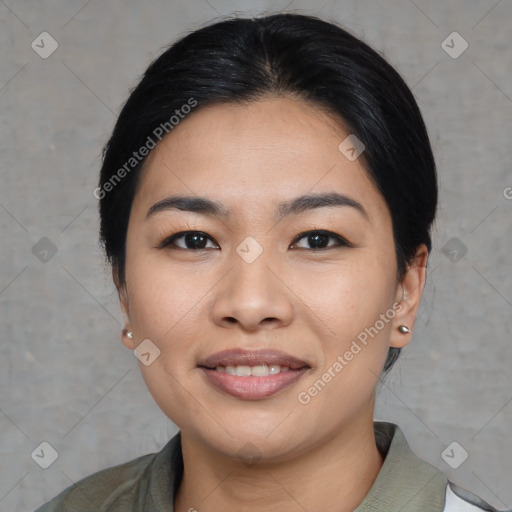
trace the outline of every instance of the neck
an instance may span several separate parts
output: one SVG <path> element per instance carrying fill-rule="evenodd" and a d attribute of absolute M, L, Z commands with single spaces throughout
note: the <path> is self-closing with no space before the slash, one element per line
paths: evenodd
<path fill-rule="evenodd" d="M 383 462 L 375 441 L 372 415 L 347 426 L 340 432 L 298 456 L 279 463 L 260 462 L 250 465 L 214 451 L 182 432 L 182 447 L 184 466 L 184 475 L 176 496 L 174 506 L 176 512 L 188 512 L 195 509 L 200 512 L 212 512 L 222 510 L 235 510 L 257 512 L 288 512 L 329 510 L 339 512 L 351 512 L 358 506 L 370 489 L 378 475 Z"/>

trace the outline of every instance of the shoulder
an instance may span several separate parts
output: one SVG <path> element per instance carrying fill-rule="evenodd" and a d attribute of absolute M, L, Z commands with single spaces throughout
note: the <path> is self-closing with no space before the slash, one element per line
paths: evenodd
<path fill-rule="evenodd" d="M 477 496 L 452 482 L 448 482 L 446 487 L 445 506 L 443 512 L 500 512 Z"/>
<path fill-rule="evenodd" d="M 89 510 L 96 510 L 101 511 L 108 510 L 107 506 L 120 499 L 126 503 L 135 500 L 141 484 L 144 480 L 147 471 L 157 454 L 148 454 L 119 465 L 104 469 L 86 477 L 67 488 L 54 498 L 37 509 L 36 512 L 75 512 Z"/>
<path fill-rule="evenodd" d="M 417 457 L 411 449 L 401 429 L 395 424 L 375 421 L 374 426 L 376 442 L 383 458 L 384 462 L 375 482 L 367 495 L 356 511 L 369 512 L 375 510 L 393 510 L 455 512 L 500 512 L 479 497 L 448 480 L 447 476 L 438 468 Z"/>
<path fill-rule="evenodd" d="M 181 433 L 177 432 L 159 452 L 144 455 L 125 463 L 102 470 L 84 478 L 73 485 L 67 488 L 54 498 L 40 507 L 34 512 L 82 512 L 86 511 L 105 512 L 117 512 L 158 510 L 162 512 L 173 511 L 173 505 L 174 491 L 178 486 L 183 473 L 183 468 L 181 448 Z"/>

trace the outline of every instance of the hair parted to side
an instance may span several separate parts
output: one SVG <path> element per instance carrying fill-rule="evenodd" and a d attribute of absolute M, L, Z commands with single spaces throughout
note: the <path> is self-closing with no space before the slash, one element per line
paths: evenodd
<path fill-rule="evenodd" d="M 184 106 L 193 106 L 192 112 L 208 105 L 224 103 L 244 103 L 271 96 L 287 96 L 304 100 L 334 116 L 364 143 L 365 151 L 359 158 L 365 170 L 384 198 L 391 212 L 397 263 L 397 282 L 401 281 L 419 245 L 423 243 L 431 250 L 430 228 L 435 218 L 438 193 L 436 167 L 425 124 L 412 93 L 396 70 L 382 57 L 365 43 L 338 26 L 312 16 L 284 13 L 262 17 L 227 19 L 202 28 L 184 36 L 167 49 L 149 66 L 139 83 L 132 91 L 119 116 L 111 137 L 104 149 L 99 183 L 100 237 L 118 285 L 125 283 L 125 245 L 129 217 L 139 176 L 146 157 L 132 154 L 163 133 L 170 133 L 175 123 L 170 117 L 181 118 L 189 111 Z M 398 357 L 400 349 L 391 347 L 383 371 L 390 369 Z"/>

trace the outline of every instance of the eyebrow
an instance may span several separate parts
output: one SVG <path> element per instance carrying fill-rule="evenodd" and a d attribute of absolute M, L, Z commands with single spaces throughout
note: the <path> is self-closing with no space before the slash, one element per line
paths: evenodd
<path fill-rule="evenodd" d="M 285 217 L 301 213 L 305 211 L 325 207 L 349 207 L 354 209 L 365 217 L 369 222 L 369 216 L 362 204 L 347 195 L 332 192 L 326 193 L 300 196 L 288 201 L 283 202 L 278 205 L 276 212 L 276 219 L 280 221 Z M 192 212 L 224 218 L 230 216 L 230 210 L 220 203 L 205 197 L 189 196 L 170 196 L 156 203 L 150 207 L 146 215 L 146 219 L 157 213 L 170 210 L 175 210 Z"/>

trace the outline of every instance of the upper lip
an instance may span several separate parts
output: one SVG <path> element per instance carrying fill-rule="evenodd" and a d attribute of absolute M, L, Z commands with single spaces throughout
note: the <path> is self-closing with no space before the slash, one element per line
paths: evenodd
<path fill-rule="evenodd" d="M 284 352 L 272 349 L 253 350 L 239 349 L 229 349 L 214 354 L 199 362 L 198 366 L 209 368 L 214 368 L 218 366 L 231 366 L 244 365 L 253 366 L 265 364 L 269 365 L 271 364 L 289 367 L 291 369 L 300 369 L 304 367 L 310 367 L 308 363 Z"/>

